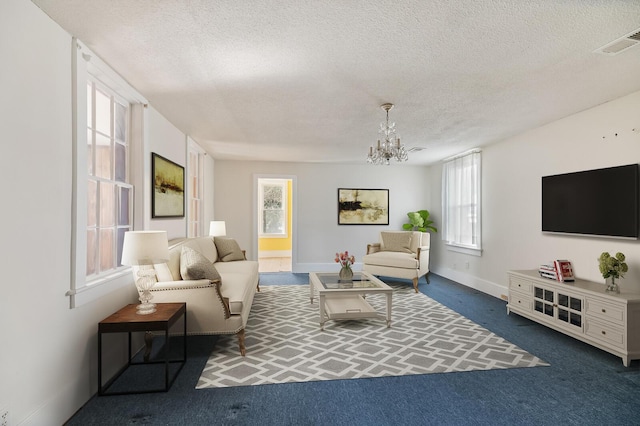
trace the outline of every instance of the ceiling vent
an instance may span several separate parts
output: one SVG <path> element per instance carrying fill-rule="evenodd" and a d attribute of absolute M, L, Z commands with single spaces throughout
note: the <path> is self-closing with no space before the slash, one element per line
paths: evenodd
<path fill-rule="evenodd" d="M 595 53 L 599 53 L 607 55 L 615 55 L 620 53 L 632 47 L 640 44 L 640 29 L 638 29 L 594 51 Z"/>
<path fill-rule="evenodd" d="M 427 148 L 414 146 L 407 149 L 407 152 L 418 152 L 426 149 Z"/>

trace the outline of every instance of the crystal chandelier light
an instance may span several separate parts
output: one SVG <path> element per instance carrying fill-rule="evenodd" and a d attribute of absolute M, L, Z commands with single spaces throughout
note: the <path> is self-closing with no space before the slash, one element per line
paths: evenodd
<path fill-rule="evenodd" d="M 367 158 L 367 162 L 371 164 L 384 164 L 389 165 L 392 158 L 399 162 L 408 160 L 408 156 L 404 146 L 396 135 L 395 123 L 389 123 L 389 110 L 395 106 L 390 103 L 381 104 L 381 108 L 386 111 L 386 122 L 381 122 L 379 133 L 384 134 L 384 139 L 382 143 L 379 139 L 377 142 L 377 147 L 370 147 Z"/>

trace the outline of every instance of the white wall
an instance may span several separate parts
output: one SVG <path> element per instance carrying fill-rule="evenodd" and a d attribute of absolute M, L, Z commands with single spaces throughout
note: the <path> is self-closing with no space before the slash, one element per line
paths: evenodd
<path fill-rule="evenodd" d="M 431 269 L 435 272 L 498 296 L 506 293 L 507 278 L 506 271 L 513 269 L 535 269 L 541 264 L 553 259 L 564 258 L 572 261 L 576 275 L 581 278 L 605 283 L 598 269 L 598 257 L 602 251 L 623 252 L 627 257 L 630 272 L 619 282 L 622 290 L 640 292 L 640 242 L 619 239 L 541 234 L 541 176 L 636 163 L 640 160 L 640 91 L 627 96 L 579 113 L 487 147 L 483 150 L 482 193 L 483 254 L 481 258 L 447 251 L 440 238 L 432 238 L 433 244 Z M 440 218 L 441 204 L 440 200 L 441 166 L 437 164 L 431 171 L 432 203 L 435 215 Z M 613 210 L 617 203 L 603 194 L 601 202 L 610 204 Z M 469 269 L 464 268 L 468 261 Z"/>
<path fill-rule="evenodd" d="M 97 390 L 97 323 L 126 304 L 136 302 L 137 296 L 134 285 L 112 292 L 98 301 L 73 309 L 69 309 L 69 299 L 65 294 L 70 288 L 71 272 L 71 217 L 72 186 L 71 37 L 29 0 L 1 0 L 0 5 L 0 93 L 0 132 L 1 136 L 0 167 L 4 181 L 2 209 L 0 215 L 3 224 L 2 241 L 3 246 L 0 309 L 0 408 L 9 408 L 11 425 L 47 425 L 64 424 Z M 146 131 L 151 143 L 144 148 L 144 175 L 149 176 L 151 150 L 184 166 L 186 137 L 152 108 L 148 108 Z M 184 219 L 150 221 L 148 216 L 142 223 L 151 224 L 151 229 L 167 229 L 172 237 L 185 235 Z M 149 204 L 150 177 L 145 179 L 145 198 Z M 150 215 L 149 205 L 136 210 Z M 212 160 L 206 173 L 212 174 Z"/>
<path fill-rule="evenodd" d="M 180 131 L 172 124 L 165 119 L 160 113 L 150 106 L 147 113 L 148 123 L 148 140 L 150 152 L 145 160 L 151 164 L 151 153 L 155 153 L 185 168 L 185 180 L 188 175 L 186 170 L 187 140 L 186 135 Z M 185 207 L 185 217 L 181 218 L 157 218 L 151 219 L 151 207 L 148 211 L 147 223 L 144 229 L 155 230 L 166 230 L 168 234 L 168 239 L 183 237 L 187 234 L 187 225 L 186 204 Z M 144 191 L 148 195 L 145 199 L 146 204 L 151 206 L 151 191 L 152 185 L 150 172 L 145 174 L 148 178 L 148 182 L 145 186 Z"/>
<path fill-rule="evenodd" d="M 356 268 L 365 254 L 367 243 L 378 242 L 380 230 L 389 229 L 400 230 L 407 219 L 406 213 L 424 208 L 429 209 L 430 192 L 428 168 L 420 166 L 396 165 L 387 166 L 322 164 L 312 163 L 297 164 L 289 163 L 234 161 L 219 161 L 215 161 L 215 216 L 217 220 L 225 220 L 227 224 L 227 235 L 235 237 L 242 247 L 246 249 L 249 258 L 256 259 L 257 226 L 254 221 L 256 208 L 254 185 L 255 175 L 273 175 L 294 177 L 294 238 L 297 242 L 297 251 L 294 244 L 293 263 L 293 272 L 305 272 L 335 267 L 333 260 L 337 251 L 348 251 L 356 256 Z M 374 225 L 337 225 L 337 192 L 338 188 L 356 188 L 389 189 L 390 226 Z"/>

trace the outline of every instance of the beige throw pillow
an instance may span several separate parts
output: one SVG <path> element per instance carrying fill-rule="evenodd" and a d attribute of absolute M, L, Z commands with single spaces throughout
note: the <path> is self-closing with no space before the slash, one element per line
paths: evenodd
<path fill-rule="evenodd" d="M 216 246 L 218 253 L 219 259 L 223 262 L 235 261 L 240 260 L 245 260 L 245 257 L 237 242 L 233 238 L 219 237 L 214 237 L 214 242 Z"/>
<path fill-rule="evenodd" d="M 192 280 L 207 279 L 213 282 L 221 282 L 221 277 L 214 265 L 204 255 L 189 247 L 183 246 L 181 250 L 180 263 L 180 272 L 183 280 Z"/>
<path fill-rule="evenodd" d="M 385 251 L 403 252 L 408 253 L 412 253 L 411 248 L 410 250 L 411 244 L 412 232 L 381 232 L 381 235 L 384 248 Z"/>

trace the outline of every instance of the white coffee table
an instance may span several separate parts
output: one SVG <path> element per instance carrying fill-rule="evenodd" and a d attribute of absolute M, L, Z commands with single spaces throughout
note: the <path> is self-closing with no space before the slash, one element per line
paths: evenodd
<path fill-rule="evenodd" d="M 312 305 L 317 292 L 319 299 L 320 329 L 324 331 L 324 323 L 329 320 L 371 318 L 382 317 L 386 319 L 387 328 L 391 326 L 392 299 L 393 289 L 377 278 L 366 272 L 355 272 L 351 282 L 344 282 L 339 279 L 338 273 L 331 273 L 311 272 L 309 276 L 310 280 L 310 298 Z M 386 298 L 386 315 L 378 312 L 365 300 L 365 295 L 384 294 Z"/>

